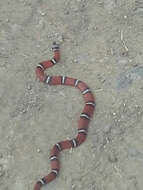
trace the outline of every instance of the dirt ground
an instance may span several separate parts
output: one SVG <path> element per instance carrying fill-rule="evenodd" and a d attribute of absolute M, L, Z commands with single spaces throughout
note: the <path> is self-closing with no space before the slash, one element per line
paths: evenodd
<path fill-rule="evenodd" d="M 35 68 L 39 62 L 53 57 L 50 49 L 53 41 L 57 41 L 61 46 L 61 62 L 46 72 L 51 75 L 62 75 L 80 79 L 86 82 L 91 88 L 96 97 L 96 111 L 90 124 L 88 137 L 85 143 L 76 149 L 62 152 L 60 157 L 61 163 L 61 169 L 58 178 L 46 186 L 41 189 L 44 190 L 141 190 L 143 186 L 143 67 L 143 0 L 53 0 L 0 0 L 0 190 L 32 190 L 36 181 L 50 172 L 50 162 L 49 160 L 50 150 L 54 144 L 62 140 L 75 137 L 77 130 L 77 121 L 84 104 L 82 97 L 79 91 L 73 88 L 64 86 L 47 86 L 37 80 L 35 76 Z"/>

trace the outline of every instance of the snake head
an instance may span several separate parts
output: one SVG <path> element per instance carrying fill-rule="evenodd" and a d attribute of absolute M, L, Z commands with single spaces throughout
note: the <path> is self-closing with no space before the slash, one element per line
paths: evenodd
<path fill-rule="evenodd" d="M 58 44 L 55 42 L 53 42 L 52 46 L 52 50 L 55 51 L 59 50 L 59 44 Z"/>

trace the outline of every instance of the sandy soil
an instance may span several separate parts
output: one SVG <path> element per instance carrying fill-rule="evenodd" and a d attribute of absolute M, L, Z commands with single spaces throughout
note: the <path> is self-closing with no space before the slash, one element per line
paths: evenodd
<path fill-rule="evenodd" d="M 35 76 L 35 66 L 41 61 L 52 57 L 52 53 L 50 50 L 52 42 L 57 40 L 61 45 L 61 52 L 62 56 L 59 64 L 46 72 L 52 75 L 63 75 L 80 79 L 86 82 L 91 88 L 96 97 L 97 105 L 93 120 L 90 124 L 90 128 L 87 140 L 84 144 L 76 149 L 64 151 L 61 155 L 61 168 L 59 177 L 54 181 L 43 188 L 43 190 L 114 190 L 141 190 L 143 186 L 143 99 L 143 37 L 142 33 L 143 29 L 143 0 L 48 0 L 0 0 L 0 190 L 32 190 L 34 183 L 40 178 L 46 175 L 50 170 L 49 152 L 52 147 L 56 142 L 69 138 L 73 138 L 77 132 L 77 120 L 83 107 L 83 100 L 81 94 L 73 88 L 67 87 L 50 87 L 38 82 Z"/>

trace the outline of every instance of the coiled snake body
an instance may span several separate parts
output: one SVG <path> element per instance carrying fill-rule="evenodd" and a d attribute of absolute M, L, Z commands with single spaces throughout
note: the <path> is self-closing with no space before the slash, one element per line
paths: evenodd
<path fill-rule="evenodd" d="M 83 110 L 78 121 L 78 133 L 76 137 L 76 138 L 69 140 L 62 141 L 54 145 L 50 153 L 51 168 L 51 172 L 46 176 L 39 180 L 37 182 L 34 187 L 34 190 L 40 190 L 41 187 L 55 179 L 59 172 L 60 166 L 59 159 L 58 157 L 60 152 L 65 149 L 75 148 L 84 142 L 86 138 L 88 130 L 88 125 L 93 114 L 95 106 L 95 102 L 94 97 L 89 87 L 83 82 L 77 79 L 61 76 L 48 76 L 44 73 L 45 69 L 46 69 L 53 66 L 54 65 L 59 61 L 60 57 L 60 52 L 59 47 L 54 41 L 52 49 L 54 53 L 54 57 L 51 60 L 40 62 L 36 68 L 36 75 L 42 83 L 43 82 L 49 85 L 63 85 L 72 86 L 78 88 L 82 94 L 85 102 L 85 105 Z"/>

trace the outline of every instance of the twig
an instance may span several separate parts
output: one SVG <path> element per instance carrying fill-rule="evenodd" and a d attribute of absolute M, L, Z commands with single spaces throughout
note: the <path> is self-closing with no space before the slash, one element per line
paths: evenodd
<path fill-rule="evenodd" d="M 127 53 L 129 50 L 126 44 L 125 43 L 123 33 L 122 29 L 121 32 L 121 39 L 123 46 Z"/>
<path fill-rule="evenodd" d="M 95 92 L 99 92 L 104 90 L 102 89 L 99 89 L 95 90 Z"/>

